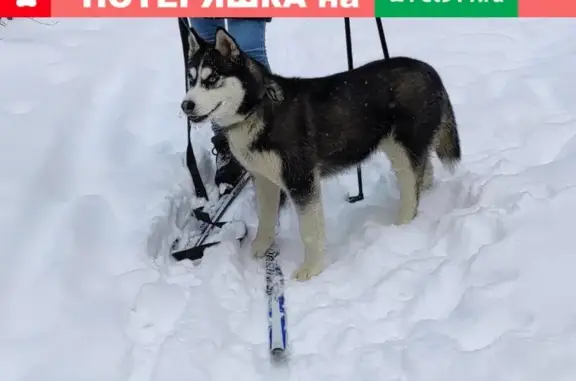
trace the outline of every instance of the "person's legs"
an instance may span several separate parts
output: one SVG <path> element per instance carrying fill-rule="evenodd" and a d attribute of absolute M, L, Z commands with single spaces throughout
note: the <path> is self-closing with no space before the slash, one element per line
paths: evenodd
<path fill-rule="evenodd" d="M 234 158 L 231 153 L 226 138 L 222 133 L 218 131 L 218 126 L 213 124 L 212 128 L 214 135 L 211 140 L 213 145 L 213 153 L 216 157 L 216 172 L 214 180 L 215 184 L 220 188 L 220 193 L 223 194 L 230 190 L 238 181 L 243 172 L 241 167 Z M 225 19 L 221 18 L 191 18 L 191 26 L 195 29 L 202 39 L 210 43 L 214 43 L 216 31 L 218 27 L 225 27 Z"/>
<path fill-rule="evenodd" d="M 238 44 L 240 49 L 247 53 L 252 58 L 269 67 L 266 48 L 266 21 L 259 19 L 228 19 L 228 30 Z"/>
<path fill-rule="evenodd" d="M 214 43 L 215 34 L 218 27 L 225 27 L 225 19 L 221 18 L 190 18 L 190 22 L 195 31 L 199 34 L 201 38 L 209 42 Z"/>
<path fill-rule="evenodd" d="M 254 59 L 268 66 L 268 62 L 265 45 L 265 32 L 266 24 L 265 20 L 251 19 L 227 19 L 228 27 L 227 29 L 237 42 L 240 48 Z M 243 172 L 243 169 L 233 156 L 230 151 L 227 140 L 223 134 L 218 132 L 218 126 L 213 125 L 213 129 L 215 133 L 212 139 L 216 156 L 216 166 L 215 183 L 220 188 L 221 193 L 225 193 L 233 188 L 240 178 Z M 196 29 L 203 39 L 213 43 L 217 27 L 224 27 L 224 19 L 192 19 L 192 26 Z"/>
<path fill-rule="evenodd" d="M 237 41 L 240 48 L 254 59 L 269 67 L 266 49 L 266 21 L 262 19 L 227 19 L 228 26 L 227 30 L 234 38 Z M 209 42 L 214 43 L 215 34 L 218 27 L 225 27 L 224 18 L 191 18 L 191 26 L 197 31 L 201 38 Z"/>
<path fill-rule="evenodd" d="M 269 67 L 266 50 L 265 41 L 266 21 L 258 19 L 227 19 L 228 23 L 228 31 L 238 43 L 239 47 L 254 59 Z M 214 148 L 213 152 L 216 156 L 216 166 L 215 183 L 220 188 L 221 193 L 225 193 L 233 188 L 238 181 L 243 172 L 242 168 L 232 155 L 229 148 L 228 143 L 224 135 L 218 131 L 218 126 L 214 125 L 212 127 L 214 134 L 212 141 Z M 191 18 L 191 25 L 204 40 L 213 43 L 215 38 L 216 28 L 225 26 L 224 19 L 220 18 L 215 19 L 209 18 Z"/>

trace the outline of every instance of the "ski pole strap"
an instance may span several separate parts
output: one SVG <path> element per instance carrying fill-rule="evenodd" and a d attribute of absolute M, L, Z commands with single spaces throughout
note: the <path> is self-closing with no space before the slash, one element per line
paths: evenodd
<path fill-rule="evenodd" d="M 198 260 L 203 258 L 205 249 L 210 247 L 221 243 L 220 241 L 213 242 L 204 244 L 180 251 L 172 254 L 173 258 L 177 261 L 181 261 L 187 259 L 193 261 Z"/>

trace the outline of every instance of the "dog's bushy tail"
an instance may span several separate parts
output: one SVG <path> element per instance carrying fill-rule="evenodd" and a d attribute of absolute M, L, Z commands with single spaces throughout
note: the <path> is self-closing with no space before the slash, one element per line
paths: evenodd
<path fill-rule="evenodd" d="M 454 112 L 448 94 L 444 90 L 443 99 L 443 110 L 439 129 L 436 136 L 435 146 L 435 150 L 442 164 L 453 173 L 461 159 L 461 152 L 460 141 Z"/>

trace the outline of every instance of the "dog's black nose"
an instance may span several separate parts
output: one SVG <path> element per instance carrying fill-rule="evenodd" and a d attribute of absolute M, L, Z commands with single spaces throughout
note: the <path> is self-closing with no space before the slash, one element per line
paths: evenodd
<path fill-rule="evenodd" d="M 181 105 L 182 110 L 185 112 L 191 112 L 193 111 L 195 107 L 195 103 L 192 101 L 188 100 L 184 100 Z"/>

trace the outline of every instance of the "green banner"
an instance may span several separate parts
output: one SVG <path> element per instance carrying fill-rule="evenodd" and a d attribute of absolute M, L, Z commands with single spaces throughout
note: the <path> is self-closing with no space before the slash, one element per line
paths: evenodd
<path fill-rule="evenodd" d="M 518 17 L 518 0 L 375 0 L 375 16 L 378 17 L 488 17 Z"/>

